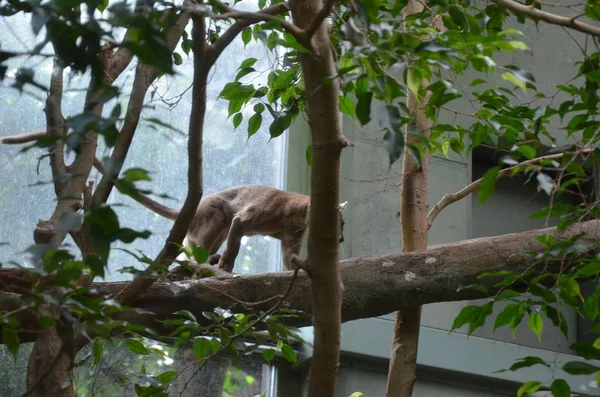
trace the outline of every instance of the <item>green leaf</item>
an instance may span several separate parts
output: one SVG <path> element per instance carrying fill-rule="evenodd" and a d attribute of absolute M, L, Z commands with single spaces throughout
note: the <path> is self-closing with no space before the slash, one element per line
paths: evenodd
<path fill-rule="evenodd" d="M 600 314 L 600 303 L 598 300 L 598 295 L 595 293 L 586 298 L 583 307 L 583 311 L 586 317 L 594 321 Z"/>
<path fill-rule="evenodd" d="M 307 149 L 306 150 L 306 157 L 307 163 L 310 167 L 312 163 L 312 145 L 308 145 Z"/>
<path fill-rule="evenodd" d="M 502 73 L 502 78 L 513 83 L 520 88 L 526 93 L 527 88 L 527 84 L 535 85 L 535 79 L 531 73 L 531 72 L 513 65 L 505 65 L 504 68 L 507 72 Z"/>
<path fill-rule="evenodd" d="M 529 317 L 528 321 L 530 329 L 537 335 L 539 341 L 541 341 L 541 335 L 543 328 L 543 321 L 542 317 L 538 314 L 534 313 L 529 315 Z"/>
<path fill-rule="evenodd" d="M 466 324 L 472 322 L 479 314 L 481 310 L 479 306 L 474 305 L 470 305 L 463 308 L 455 319 L 451 328 L 451 332 L 452 330 L 460 328 Z"/>
<path fill-rule="evenodd" d="M 243 119 L 243 117 L 242 113 L 236 113 L 234 116 L 233 121 L 234 131 L 240 125 Z"/>
<path fill-rule="evenodd" d="M 555 303 L 557 300 L 556 296 L 552 291 L 547 288 L 536 283 L 533 282 L 529 284 L 529 291 L 532 295 L 537 296 L 543 298 L 546 302 L 551 303 Z"/>
<path fill-rule="evenodd" d="M 212 348 L 210 340 L 202 337 L 199 337 L 194 340 L 193 349 L 196 358 L 200 361 L 207 357 L 208 355 L 212 353 Z"/>
<path fill-rule="evenodd" d="M 536 365 L 542 365 L 547 367 L 550 368 L 549 363 L 548 365 L 545 361 L 538 357 L 533 356 L 529 356 L 521 359 L 510 367 L 509 371 L 516 371 L 523 368 L 527 368 Z"/>
<path fill-rule="evenodd" d="M 371 119 L 371 104 L 373 93 L 371 92 L 366 92 L 362 94 L 358 94 L 358 100 L 356 108 L 356 116 L 359 122 L 363 125 L 367 124 Z"/>
<path fill-rule="evenodd" d="M 569 374 L 574 375 L 588 375 L 593 374 L 600 370 L 600 368 L 585 362 L 573 361 L 565 364 L 562 369 Z"/>
<path fill-rule="evenodd" d="M 485 319 L 492 313 L 493 308 L 493 304 L 489 302 L 479 306 L 472 305 L 464 307 L 454 321 L 451 330 L 452 331 L 455 329 L 460 328 L 466 324 L 470 324 L 469 331 L 469 335 L 485 323 Z"/>
<path fill-rule="evenodd" d="M 252 31 L 250 28 L 246 28 L 242 31 L 242 35 L 241 33 L 242 40 L 245 46 L 249 43 L 252 37 Z"/>
<path fill-rule="evenodd" d="M 353 393 L 348 397 L 361 397 L 365 394 L 361 392 L 355 392 Z"/>
<path fill-rule="evenodd" d="M 496 182 L 500 167 L 496 166 L 488 170 L 484 175 L 481 182 L 478 187 L 478 199 L 480 205 L 492 197 L 495 187 Z"/>
<path fill-rule="evenodd" d="M 20 343 L 17 332 L 14 329 L 7 326 L 3 326 L 2 329 L 2 343 L 6 346 L 15 361 L 17 359 L 18 353 L 20 347 Z"/>
<path fill-rule="evenodd" d="M 561 379 L 555 379 L 551 385 L 550 389 L 554 397 L 571 397 L 570 388 L 568 384 L 565 380 Z"/>
<path fill-rule="evenodd" d="M 399 110 L 397 106 L 385 105 L 382 109 L 380 120 L 383 127 L 386 132 L 384 136 L 384 143 L 389 155 L 390 163 L 390 167 L 403 153 L 405 144 L 404 133 L 402 130 L 403 121 Z"/>
<path fill-rule="evenodd" d="M 291 113 L 286 113 L 282 116 L 276 117 L 275 119 L 269 128 L 269 133 L 270 131 L 271 138 L 279 137 L 284 131 L 288 129 L 291 124 L 292 118 Z"/>
<path fill-rule="evenodd" d="M 598 360 L 600 359 L 600 350 L 592 344 L 587 342 L 577 342 L 573 344 L 568 348 L 574 351 L 580 356 L 586 359 L 591 360 L 591 359 Z"/>
<path fill-rule="evenodd" d="M 251 67 L 257 62 L 257 59 L 252 57 L 244 60 L 239 67 L 239 71 L 240 70 Z"/>
<path fill-rule="evenodd" d="M 407 70 L 407 84 L 410 90 L 415 96 L 417 99 L 418 97 L 419 91 L 421 87 L 423 80 L 419 72 L 414 68 L 412 67 Z"/>
<path fill-rule="evenodd" d="M 517 397 L 522 397 L 526 395 L 526 394 L 530 394 L 535 392 L 540 389 L 541 385 L 541 383 L 537 381 L 529 381 L 531 382 L 527 382 L 520 387 L 517 392 Z"/>
<path fill-rule="evenodd" d="M 239 82 L 231 82 L 227 83 L 219 95 L 219 97 L 230 101 L 247 101 L 251 99 L 256 91 L 255 87 L 251 84 L 243 85 Z"/>
<path fill-rule="evenodd" d="M 173 61 L 175 65 L 181 65 L 183 62 L 183 60 L 180 54 L 176 52 L 173 52 Z"/>
<path fill-rule="evenodd" d="M 131 183 L 139 181 L 150 181 L 152 180 L 147 171 L 141 168 L 133 168 L 126 170 L 124 173 L 124 178 L 123 178 L 126 183 Z"/>
<path fill-rule="evenodd" d="M 483 79 L 473 79 L 469 85 L 470 86 L 472 87 L 475 86 L 486 83 L 487 81 Z"/>
<path fill-rule="evenodd" d="M 583 301 L 579 284 L 574 277 L 562 276 L 559 281 L 560 294 L 565 298 L 570 299 L 568 298 L 574 299 L 579 298 L 579 300 Z"/>
<path fill-rule="evenodd" d="M 248 138 L 255 134 L 258 131 L 262 124 L 262 117 L 261 113 L 255 113 L 255 114 L 251 116 L 248 122 Z"/>
<path fill-rule="evenodd" d="M 565 318 L 563 314 L 550 305 L 544 305 L 543 310 L 548 318 L 552 321 L 553 325 L 559 328 L 566 338 L 568 336 L 568 325 Z"/>
<path fill-rule="evenodd" d="M 496 318 L 494 325 L 494 330 L 502 326 L 509 325 L 520 322 L 523 315 L 521 311 L 521 305 L 516 303 L 508 305 L 504 308 L 502 312 L 500 312 Z"/>
<path fill-rule="evenodd" d="M 263 351 L 262 355 L 263 359 L 269 363 L 275 358 L 276 354 L 276 350 L 274 349 L 267 349 Z"/>
<path fill-rule="evenodd" d="M 142 355 L 146 355 L 150 353 L 148 349 L 143 345 L 143 343 L 138 340 L 132 339 L 127 339 L 125 342 L 126 346 L 131 352 Z"/>
<path fill-rule="evenodd" d="M 339 101 L 340 110 L 342 113 L 354 118 L 355 114 L 355 106 L 353 101 L 347 96 L 343 96 L 339 98 L 340 102 Z"/>
<path fill-rule="evenodd" d="M 102 357 L 103 349 L 104 346 L 102 340 L 99 338 L 97 338 L 92 346 L 93 366 L 97 366 L 100 361 Z"/>
<path fill-rule="evenodd" d="M 156 379 L 161 382 L 162 385 L 168 385 L 179 375 L 179 371 L 166 371 L 156 376 Z"/>
<path fill-rule="evenodd" d="M 208 252 L 204 247 L 200 246 L 194 246 L 192 249 L 192 255 L 198 264 L 202 264 L 206 262 L 209 256 Z"/>
<path fill-rule="evenodd" d="M 296 354 L 290 345 L 286 344 L 283 344 L 281 348 L 283 358 L 287 360 L 289 362 L 294 364 L 297 363 L 297 358 Z"/>

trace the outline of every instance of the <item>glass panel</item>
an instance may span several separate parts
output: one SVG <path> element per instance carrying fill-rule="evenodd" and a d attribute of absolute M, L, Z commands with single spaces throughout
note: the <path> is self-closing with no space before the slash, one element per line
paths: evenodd
<path fill-rule="evenodd" d="M 252 56 L 260 58 L 255 65 L 256 70 L 265 70 L 272 60 L 263 45 L 253 42 L 245 47 L 239 37 L 224 52 L 214 68 L 208 90 L 208 102 L 204 136 L 204 193 L 208 194 L 228 188 L 245 184 L 260 184 L 279 188 L 283 188 L 285 137 L 270 140 L 266 119 L 258 132 L 247 141 L 246 124 L 253 110 L 244 113 L 244 121 L 235 132 L 228 118 L 228 102 L 218 100 L 218 94 L 226 83 L 234 79 L 239 65 L 245 59 Z M 192 59 L 184 56 L 184 63 L 177 68 L 178 76 L 162 78 L 149 91 L 141 121 L 124 168 L 139 167 L 150 170 L 153 181 L 141 187 L 153 190 L 157 194 L 166 194 L 174 199 L 157 198 L 165 204 L 177 208 L 181 206 L 186 194 L 187 172 L 187 131 L 191 106 Z M 5 226 L 0 231 L 0 242 L 10 242 L 9 246 L 0 246 L 0 258 L 22 261 L 22 251 L 32 244 L 32 232 L 38 219 L 50 217 L 55 204 L 48 159 L 37 160 L 43 151 L 36 149 L 27 153 L 21 153 L 18 147 L 0 147 L 0 218 Z M 19 92 L 4 85 L 0 90 L 0 137 L 45 129 L 44 96 L 38 91 Z M 115 204 L 122 225 L 138 229 L 149 229 L 154 233 L 149 239 L 136 241 L 133 247 L 151 257 L 157 254 L 173 222 L 152 213 L 129 198 L 115 191 L 110 197 L 110 204 Z M 268 237 L 258 236 L 243 239 L 236 265 L 236 272 L 245 273 L 272 271 L 279 268 L 279 243 Z M 29 44 L 33 40 L 29 20 L 18 17 L 3 18 L 0 27 L 3 50 L 23 50 L 23 40 Z M 85 94 L 81 88 L 85 86 L 85 79 L 73 78 L 65 89 L 66 93 L 63 105 L 64 116 L 79 114 Z M 122 251 L 114 250 L 111 255 L 111 271 L 108 280 L 122 279 L 127 276 L 113 272 L 119 267 L 137 265 L 134 259 Z M 36 71 L 35 80 L 48 84 L 51 71 L 51 61 L 35 59 L 28 62 Z M 128 90 L 135 74 L 132 66 L 116 83 Z M 159 126 L 147 120 L 156 118 L 169 123 L 178 131 Z M 266 81 L 267 74 L 251 77 L 255 87 Z M 108 103 L 105 110 L 109 112 L 116 103 Z M 127 98 L 122 98 L 121 104 L 125 110 Z M 91 178 L 98 182 L 98 176 L 95 172 Z"/>
<path fill-rule="evenodd" d="M 260 130 L 247 141 L 246 123 L 252 113 L 251 109 L 244 113 L 244 121 L 235 132 L 228 118 L 228 103 L 217 98 L 225 83 L 234 80 L 240 62 L 249 57 L 259 58 L 254 67 L 258 70 L 266 70 L 273 57 L 261 44 L 252 42 L 245 47 L 239 37 L 224 52 L 213 70 L 208 91 L 208 103 L 204 136 L 204 195 L 232 187 L 247 184 L 259 184 L 279 188 L 284 187 L 286 137 L 270 140 L 267 114 Z M 155 194 L 167 194 L 172 200 L 156 198 L 166 205 L 176 208 L 181 206 L 186 194 L 187 162 L 187 132 L 191 103 L 192 59 L 183 55 L 183 64 L 177 67 L 178 75 L 161 79 L 149 91 L 139 127 L 124 168 L 140 167 L 150 171 L 153 181 L 142 188 L 153 189 Z M 0 259 L 5 265 L 11 260 L 24 265 L 23 251 L 33 243 L 32 232 L 39 218 L 48 219 L 56 205 L 48 159 L 36 159 L 45 152 L 38 149 L 25 153 L 20 152 L 20 147 L 2 146 L 0 150 L 0 219 L 4 227 L 0 228 L 0 243 L 10 241 L 10 245 L 0 245 Z M 235 364 L 228 359 L 220 359 L 211 363 L 192 380 L 183 395 L 226 396 L 246 397 L 267 391 L 269 368 L 259 361 L 245 360 Z M 44 95 L 27 89 L 22 93 L 10 88 L 9 78 L 0 89 L 0 137 L 45 129 Z M 173 222 L 154 214 L 115 190 L 110 199 L 124 227 L 152 230 L 153 235 L 146 240 L 139 240 L 126 248 L 140 251 L 150 257 L 156 256 Z M 235 270 L 239 273 L 257 273 L 280 270 L 279 242 L 269 237 L 255 236 L 243 239 Z M 0 395 L 20 395 L 24 390 L 25 369 L 30 346 L 24 345 L 16 365 L 4 347 L 0 347 L 0 372 L 4 380 L 0 382 Z M 1 20 L 2 51 L 22 51 L 25 46 L 31 49 L 33 41 L 29 19 L 17 16 Z M 135 395 L 134 390 L 121 388 L 115 372 L 108 369 L 98 372 L 93 381 L 86 372 L 90 368 L 85 365 L 78 375 L 78 387 L 90 387 L 90 382 L 99 395 Z M 66 116 L 81 113 L 84 95 L 85 78 L 71 78 L 65 88 L 63 112 Z M 120 280 L 130 277 L 114 270 L 126 266 L 145 267 L 123 251 L 112 250 L 107 280 Z M 189 367 L 174 386 L 179 394 L 197 362 L 192 353 L 184 352 L 175 358 L 174 366 L 162 370 L 182 369 Z M 47 85 L 52 69 L 50 60 L 33 59 L 27 62 L 35 71 L 35 80 Z M 116 82 L 127 91 L 133 79 L 135 64 Z M 152 117 L 170 123 L 177 131 L 150 123 Z M 256 87 L 266 82 L 267 73 L 251 77 Z M 111 360 L 127 354 L 125 350 L 117 350 Z M 146 367 L 165 365 L 155 360 Z M 256 8 L 256 1 L 250 1 L 247 8 Z M 97 183 L 99 178 L 96 172 L 90 178 Z M 106 107 L 107 114 L 116 103 L 110 103 Z M 20 67 L 23 63 L 11 63 L 11 67 Z M 100 154 L 107 155 L 103 147 L 101 141 Z M 127 98 L 122 98 L 121 103 L 124 110 Z M 141 367 L 133 365 L 132 370 L 139 371 Z M 78 390 L 79 395 L 87 395 L 84 390 Z M 224 392 L 217 390 L 223 384 Z M 128 361 L 124 357 L 121 366 Z"/>

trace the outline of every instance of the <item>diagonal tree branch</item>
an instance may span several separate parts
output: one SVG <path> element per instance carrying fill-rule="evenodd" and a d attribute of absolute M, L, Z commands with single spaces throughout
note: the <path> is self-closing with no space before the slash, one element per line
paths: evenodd
<path fill-rule="evenodd" d="M 303 31 L 304 40 L 310 41 L 316 32 L 323 22 L 330 14 L 334 6 L 335 0 L 326 0 L 323 5 L 321 9 L 315 17 Z"/>
<path fill-rule="evenodd" d="M 143 63 L 138 63 L 136 70 L 131 94 L 128 104 L 124 123 L 110 158 L 113 172 L 109 175 L 105 174 L 100 181 L 93 195 L 93 205 L 98 205 L 106 202 L 114 186 L 114 180 L 119 174 L 122 168 L 127 155 L 139 122 L 143 106 L 143 102 L 147 92 L 153 81 L 155 81 L 159 74 L 158 69 Z M 180 39 L 190 19 L 190 14 L 182 12 L 178 16 L 174 24 L 170 29 L 168 34 L 167 41 L 168 48 L 173 51 Z"/>
<path fill-rule="evenodd" d="M 304 40 L 303 30 L 296 26 L 296 25 L 265 11 L 267 9 L 256 12 L 249 12 L 239 11 L 232 8 L 217 0 L 211 0 L 210 2 L 214 7 L 219 9 L 223 13 L 219 14 L 213 15 L 213 19 L 227 19 L 244 20 L 253 23 L 271 21 L 277 22 L 282 28 L 295 37 L 298 42 L 300 42 Z"/>
<path fill-rule="evenodd" d="M 10 136 L 0 137 L 0 145 L 9 145 L 22 144 L 37 141 L 43 138 L 47 135 L 46 131 L 33 131 L 35 132 L 30 132 L 17 135 Z"/>
<path fill-rule="evenodd" d="M 587 34 L 600 37 L 600 27 L 595 26 L 576 20 L 581 15 L 578 15 L 571 17 L 560 16 L 552 13 L 540 10 L 532 6 L 525 5 L 513 0 L 490 0 L 501 7 L 514 12 L 534 19 L 543 21 L 548 23 L 565 27 Z"/>
<path fill-rule="evenodd" d="M 430 229 L 434 221 L 441 211 L 450 205 L 466 197 L 475 191 L 482 182 L 484 178 L 480 178 L 465 187 L 458 192 L 447 194 L 430 210 L 427 221 L 428 225 L 428 229 Z M 496 180 L 499 180 L 512 174 L 517 169 L 528 166 L 538 164 L 545 160 L 559 159 L 565 156 L 565 152 L 556 154 L 544 156 L 525 161 L 511 167 L 506 168 L 498 172 Z M 595 149 L 581 149 L 575 154 L 578 155 L 587 154 L 593 152 Z"/>
<path fill-rule="evenodd" d="M 153 262 L 160 266 L 169 266 L 178 253 L 178 247 L 182 242 L 196 211 L 203 193 L 202 152 L 204 121 L 206 111 L 208 76 L 211 69 L 207 59 L 206 26 L 203 16 L 193 16 L 193 42 L 192 49 L 194 56 L 194 72 L 191 115 L 189 126 L 188 155 L 188 192 L 182 208 L 170 231 L 164 246 Z M 116 299 L 121 304 L 129 305 L 133 302 L 156 281 L 156 277 L 143 274 L 138 274 L 131 283 L 126 286 L 117 294 Z"/>

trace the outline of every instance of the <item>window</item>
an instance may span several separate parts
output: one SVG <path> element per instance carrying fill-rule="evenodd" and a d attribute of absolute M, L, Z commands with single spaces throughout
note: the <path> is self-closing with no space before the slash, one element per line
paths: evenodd
<path fill-rule="evenodd" d="M 491 198 L 480 206 L 476 194 L 472 199 L 472 213 L 471 238 L 494 236 L 548 227 L 557 224 L 551 217 L 547 226 L 544 219 L 530 219 L 529 216 L 535 212 L 550 205 L 549 196 L 537 188 L 537 179 L 526 176 L 515 177 L 503 179 L 497 182 L 494 194 Z M 507 342 L 561 352 L 570 353 L 569 345 L 577 341 L 582 334 L 581 330 L 582 324 L 578 326 L 579 316 L 567 307 L 558 308 L 566 318 L 569 330 L 567 339 L 556 327 L 550 326 L 544 328 L 541 343 L 523 321 L 519 326 L 514 339 L 508 326 L 493 331 L 493 321 L 488 321 L 485 326 L 473 333 L 474 335 Z M 491 166 L 496 165 L 500 156 L 494 153 L 493 149 L 481 147 L 475 150 L 473 154 L 472 171 L 472 180 L 476 180 L 482 177 Z M 579 198 L 575 196 L 568 196 L 562 195 L 559 201 L 575 205 L 579 203 Z M 583 191 L 591 193 L 593 186 L 589 183 L 581 186 Z M 494 316 L 498 314 L 507 304 L 495 306 Z"/>
<path fill-rule="evenodd" d="M 249 57 L 257 57 L 256 70 L 267 69 L 270 56 L 262 45 L 252 42 L 245 47 L 239 37 L 224 52 L 214 68 L 210 80 L 204 138 L 204 195 L 243 184 L 259 184 L 279 188 L 284 187 L 286 135 L 270 141 L 266 119 L 259 131 L 248 140 L 245 126 L 250 114 L 235 132 L 228 117 L 227 102 L 218 100 L 218 95 L 225 83 L 233 80 L 242 61 Z M 181 206 L 186 193 L 187 179 L 187 132 L 191 102 L 191 90 L 186 90 L 192 82 L 192 59 L 183 55 L 183 64 L 177 67 L 178 76 L 162 78 L 149 91 L 144 112 L 124 168 L 140 167 L 150 171 L 153 181 L 145 186 L 157 194 L 166 194 L 174 200 L 159 199 L 163 204 L 176 208 Z M 22 154 L 19 147 L 0 147 L 0 218 L 5 227 L 0 228 L 0 242 L 11 242 L 0 246 L 0 257 L 3 263 L 13 260 L 23 264 L 23 251 L 33 243 L 32 232 L 39 218 L 49 218 L 56 204 L 47 159 L 40 160 L 39 175 L 36 170 L 41 149 Z M 44 94 L 38 91 L 27 90 L 23 94 L 9 87 L 10 81 L 6 80 L 0 91 L 0 137 L 45 129 Z M 154 214 L 115 190 L 111 195 L 110 203 L 118 213 L 121 225 L 139 230 L 148 229 L 154 233 L 146 240 L 138 240 L 127 248 L 139 250 L 150 257 L 156 256 L 173 222 Z M 270 368 L 259 359 L 230 364 L 228 360 L 215 361 L 213 375 L 201 374 L 193 381 L 196 392 L 207 378 L 214 378 L 215 370 L 228 379 L 230 387 L 245 385 L 228 395 L 240 397 L 252 396 L 269 390 Z M 279 242 L 269 237 L 257 236 L 244 239 L 236 263 L 236 273 L 255 273 L 278 270 L 280 266 Z M 22 51 L 33 39 L 29 19 L 18 16 L 3 18 L 0 26 L 3 50 Z M 18 395 L 24 391 L 24 368 L 29 347 L 22 346 L 21 358 L 15 366 L 7 351 L 0 348 L 0 372 L 9 379 L 3 383 L 2 395 Z M 65 116 L 80 113 L 85 93 L 81 89 L 86 80 L 79 78 L 65 79 L 65 96 L 62 109 Z M 124 251 L 112 249 L 107 280 L 121 280 L 130 276 L 115 271 L 126 266 L 144 267 Z M 148 372 L 182 369 L 196 360 L 191 352 L 184 350 L 175 362 L 180 368 L 175 368 L 165 361 L 145 365 Z M 35 71 L 35 80 L 47 85 L 51 71 L 51 60 L 27 62 Z M 116 83 L 127 90 L 134 78 L 134 64 Z M 174 129 L 165 128 L 151 122 L 153 117 L 171 124 Z M 267 79 L 266 73 L 251 77 L 255 85 Z M 98 375 L 110 381 L 110 368 Z M 121 345 L 119 355 L 127 362 L 126 353 Z M 107 104 L 105 111 L 110 112 L 115 102 Z M 120 100 L 125 110 L 127 96 Z M 97 173 L 93 173 L 90 179 L 99 180 Z M 202 395 L 219 395 L 205 390 Z M 20 60 L 10 67 L 23 66 Z M 80 375 L 81 385 L 85 385 L 85 377 Z M 140 371 L 138 362 L 131 370 Z"/>

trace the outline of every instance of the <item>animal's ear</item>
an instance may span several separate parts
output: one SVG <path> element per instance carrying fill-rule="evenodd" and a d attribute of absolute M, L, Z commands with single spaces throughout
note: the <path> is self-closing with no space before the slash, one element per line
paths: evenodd
<path fill-rule="evenodd" d="M 348 201 L 347 201 L 345 202 L 344 202 L 340 204 L 339 205 L 339 209 L 340 211 L 344 211 L 344 210 L 346 207 L 348 203 Z"/>
<path fill-rule="evenodd" d="M 311 208 L 311 206 L 310 201 L 307 207 L 307 213 L 309 213 Z"/>

